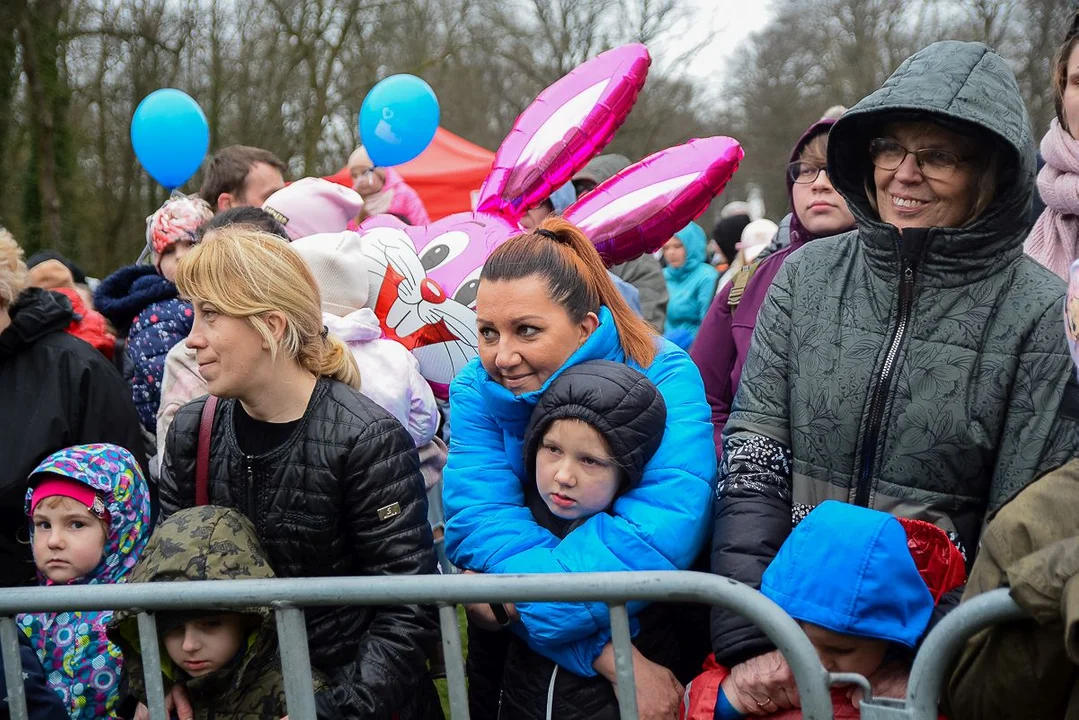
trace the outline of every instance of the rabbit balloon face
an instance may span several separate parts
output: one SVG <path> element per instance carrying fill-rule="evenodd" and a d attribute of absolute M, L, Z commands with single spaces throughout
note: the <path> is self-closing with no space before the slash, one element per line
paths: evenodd
<path fill-rule="evenodd" d="M 377 268 L 370 280 L 372 305 L 386 337 L 401 343 L 416 356 L 422 373 L 439 397 L 446 398 L 450 381 L 476 353 L 477 337 L 475 306 L 480 271 L 487 257 L 494 248 L 520 231 L 519 227 L 497 216 L 467 213 L 453 215 L 423 227 L 410 227 L 390 215 L 374 216 L 361 226 L 361 241 L 364 251 Z"/>
<path fill-rule="evenodd" d="M 521 116 L 497 152 L 493 167 L 480 192 L 476 212 L 455 214 L 423 227 L 410 227 L 391 216 L 373 216 L 359 227 L 365 254 L 377 265 L 370 279 L 372 304 L 386 336 L 403 344 L 418 358 L 421 372 L 439 397 L 447 398 L 449 382 L 476 354 L 475 302 L 480 273 L 488 256 L 500 244 L 523 231 L 518 220 L 568 180 L 607 144 L 628 114 L 644 82 L 650 60 L 645 46 L 633 45 L 611 50 L 584 64 L 545 90 Z M 585 232 L 609 264 L 623 262 L 656 249 L 703 210 L 728 181 L 743 155 L 740 146 L 729 138 L 707 138 L 657 153 L 614 176 L 566 211 L 565 216 Z"/>

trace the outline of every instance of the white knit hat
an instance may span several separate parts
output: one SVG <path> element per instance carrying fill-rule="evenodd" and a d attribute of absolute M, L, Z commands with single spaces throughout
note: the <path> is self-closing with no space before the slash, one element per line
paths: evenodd
<path fill-rule="evenodd" d="M 323 312 L 342 317 L 365 307 L 369 297 L 369 271 L 375 266 L 362 251 L 360 237 L 356 232 L 346 231 L 338 233 L 327 233 L 311 235 L 294 241 L 291 245 L 303 258 L 313 273 L 321 294 Z"/>

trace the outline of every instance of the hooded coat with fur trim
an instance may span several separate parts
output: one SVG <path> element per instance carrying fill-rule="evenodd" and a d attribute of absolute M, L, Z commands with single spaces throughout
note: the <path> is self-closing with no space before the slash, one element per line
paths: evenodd
<path fill-rule="evenodd" d="M 179 298 L 176 285 L 158 274 L 152 265 L 133 265 L 118 270 L 101 282 L 94 296 L 95 305 L 113 324 L 121 335 L 127 335 L 126 353 L 134 368 L 132 379 L 132 396 L 144 427 L 151 433 L 156 431 L 157 417 L 166 356 L 173 346 L 185 340 L 192 328 L 194 319 L 192 306 Z"/>

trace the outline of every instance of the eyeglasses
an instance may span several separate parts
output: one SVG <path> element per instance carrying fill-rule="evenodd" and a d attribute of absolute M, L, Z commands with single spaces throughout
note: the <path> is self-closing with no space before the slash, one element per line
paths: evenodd
<path fill-rule="evenodd" d="M 825 167 L 806 162 L 799 161 L 791 163 L 787 166 L 787 173 L 788 177 L 793 183 L 800 184 L 811 184 L 815 182 L 821 172 L 828 173 Z"/>
<path fill-rule="evenodd" d="M 911 150 L 892 140 L 881 138 L 875 138 L 870 143 L 869 149 L 871 161 L 875 166 L 884 170 L 893 171 L 900 167 L 908 155 L 913 155 L 922 174 L 931 179 L 942 180 L 950 179 L 957 168 L 965 159 L 954 153 L 944 150 L 930 148 L 915 150 Z"/>

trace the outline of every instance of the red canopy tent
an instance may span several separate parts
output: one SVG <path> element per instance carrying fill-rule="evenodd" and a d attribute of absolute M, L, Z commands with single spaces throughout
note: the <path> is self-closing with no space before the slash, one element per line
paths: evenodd
<path fill-rule="evenodd" d="M 471 193 L 478 190 L 491 169 L 495 154 L 439 127 L 429 147 L 415 159 L 405 164 L 394 168 L 419 195 L 433 221 L 457 212 L 466 212 L 472 210 Z M 349 171 L 345 168 L 326 179 L 347 186 L 352 186 Z"/>

